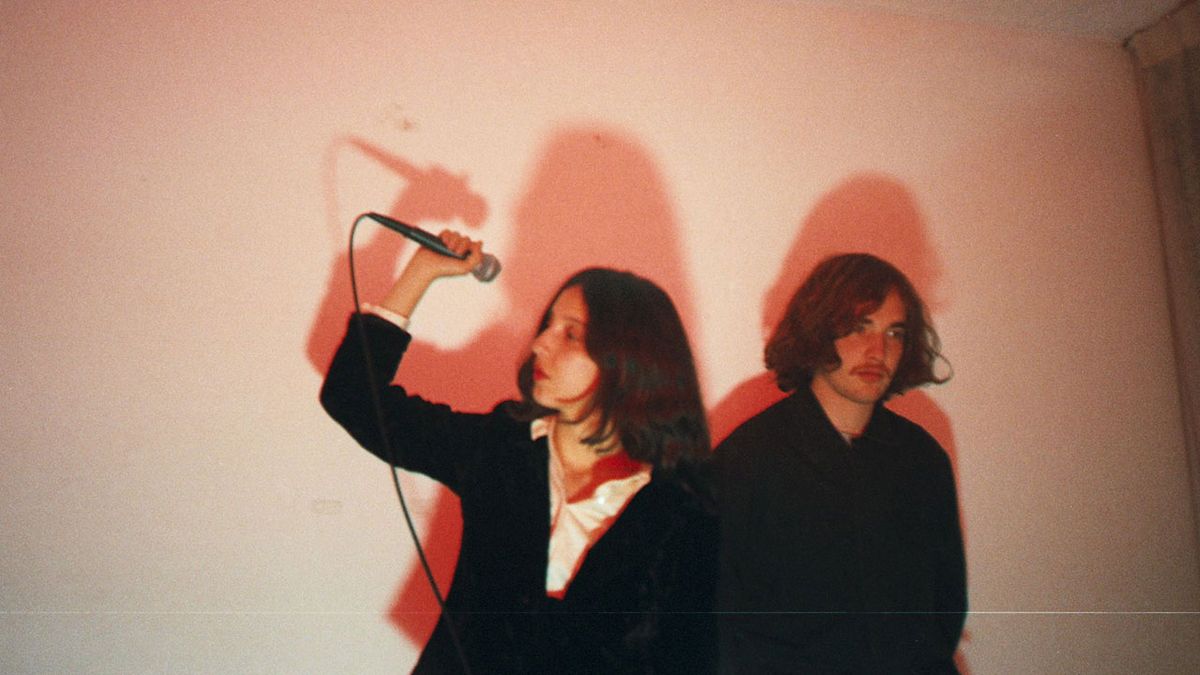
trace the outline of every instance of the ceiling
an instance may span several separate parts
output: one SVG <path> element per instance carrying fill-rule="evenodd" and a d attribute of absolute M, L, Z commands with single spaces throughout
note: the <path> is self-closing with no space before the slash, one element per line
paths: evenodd
<path fill-rule="evenodd" d="M 816 0 L 822 3 L 856 9 L 881 10 L 899 14 L 1012 27 L 1040 32 L 1096 39 L 1119 44 L 1138 31 L 1152 24 L 1186 1 L 1184 0 Z"/>

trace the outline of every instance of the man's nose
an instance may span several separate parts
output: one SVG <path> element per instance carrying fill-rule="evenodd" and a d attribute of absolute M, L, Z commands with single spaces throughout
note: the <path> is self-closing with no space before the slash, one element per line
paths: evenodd
<path fill-rule="evenodd" d="M 866 356 L 884 359 L 887 354 L 888 347 L 885 333 L 879 332 L 877 333 L 869 333 L 866 337 Z"/>

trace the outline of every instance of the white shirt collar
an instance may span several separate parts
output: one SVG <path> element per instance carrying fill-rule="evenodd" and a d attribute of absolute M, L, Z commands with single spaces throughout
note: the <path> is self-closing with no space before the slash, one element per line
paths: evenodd
<path fill-rule="evenodd" d="M 651 466 L 645 465 L 638 471 L 628 476 L 607 481 L 599 485 L 588 498 L 573 502 L 567 502 L 562 465 L 554 449 L 551 434 L 554 424 L 553 416 L 534 420 L 531 424 L 532 439 L 547 438 L 550 451 L 548 462 L 551 531 L 549 543 L 547 577 L 547 593 L 560 598 L 578 570 L 588 550 L 608 529 L 635 494 L 651 480 Z"/>

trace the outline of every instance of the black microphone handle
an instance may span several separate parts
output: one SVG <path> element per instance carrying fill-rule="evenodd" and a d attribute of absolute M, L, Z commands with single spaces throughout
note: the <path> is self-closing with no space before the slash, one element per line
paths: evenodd
<path fill-rule="evenodd" d="M 467 257 L 467 253 L 456 253 L 446 246 L 439 237 L 419 228 L 377 213 L 372 212 L 365 215 L 370 218 L 396 232 L 414 241 L 443 255 L 461 260 Z"/>
<path fill-rule="evenodd" d="M 467 258 L 467 253 L 457 253 L 448 248 L 440 238 L 422 229 L 374 212 L 370 212 L 364 215 L 380 224 L 420 244 L 443 255 L 461 260 Z M 485 253 L 481 261 L 471 272 L 479 281 L 489 282 L 499 274 L 501 266 L 498 260 L 493 255 Z"/>

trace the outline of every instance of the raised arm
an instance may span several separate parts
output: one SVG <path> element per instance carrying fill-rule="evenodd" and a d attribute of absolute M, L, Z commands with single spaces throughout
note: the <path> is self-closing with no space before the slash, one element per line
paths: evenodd
<path fill-rule="evenodd" d="M 431 284 L 440 277 L 464 275 L 480 263 L 483 255 L 480 242 L 469 239 L 456 232 L 445 230 L 438 235 L 450 249 L 460 254 L 465 252 L 469 255 L 464 259 L 453 258 L 422 247 L 412 257 L 388 293 L 378 305 L 401 316 L 410 317 Z"/>
<path fill-rule="evenodd" d="M 408 394 L 403 387 L 390 384 L 412 337 L 404 328 L 377 316 L 364 315 L 351 318 L 347 332 L 331 364 L 320 394 L 320 402 L 330 416 L 346 429 L 363 447 L 390 464 L 425 473 L 456 490 L 465 456 L 485 442 L 484 416 L 455 413 L 448 406 L 432 403 Z M 462 260 L 423 249 L 415 254 L 379 307 L 409 318 L 427 289 L 436 278 L 465 274 L 482 258 L 481 245 L 453 232 L 442 232 L 441 239 L 454 251 L 468 253 Z"/>

